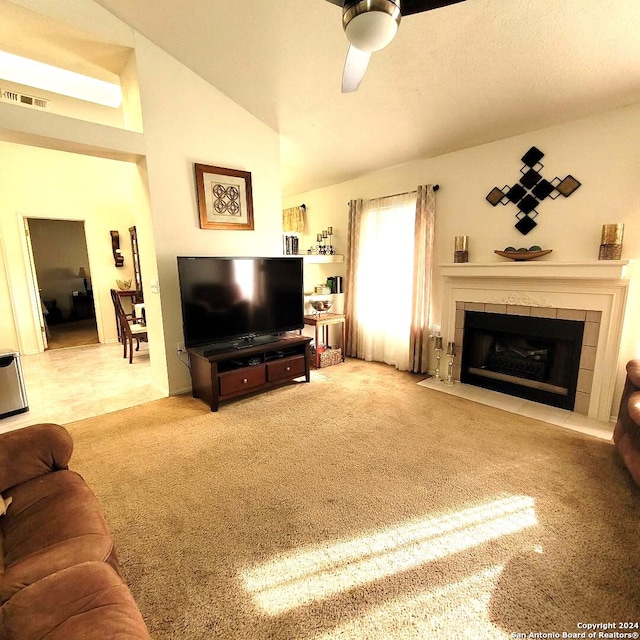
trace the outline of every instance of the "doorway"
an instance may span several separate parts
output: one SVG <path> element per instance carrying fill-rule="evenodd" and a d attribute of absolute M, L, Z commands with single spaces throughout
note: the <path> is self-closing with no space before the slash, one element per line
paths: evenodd
<path fill-rule="evenodd" d="M 99 342 L 85 231 L 84 222 L 54 219 L 29 218 L 25 219 L 35 278 L 40 298 L 40 306 L 43 315 L 44 339 L 45 349 L 56 349 L 94 344 Z"/>

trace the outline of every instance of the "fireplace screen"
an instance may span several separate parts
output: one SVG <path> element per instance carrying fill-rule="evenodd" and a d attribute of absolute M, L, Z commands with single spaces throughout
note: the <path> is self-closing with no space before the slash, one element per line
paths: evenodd
<path fill-rule="evenodd" d="M 564 320 L 467 311 L 465 315 L 461 381 L 467 383 L 539 402 L 572 410 L 574 405 L 584 325 L 582 321 Z"/>

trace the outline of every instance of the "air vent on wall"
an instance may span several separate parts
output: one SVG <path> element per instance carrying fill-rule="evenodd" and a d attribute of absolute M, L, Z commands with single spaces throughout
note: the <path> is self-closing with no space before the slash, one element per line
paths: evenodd
<path fill-rule="evenodd" d="M 5 101 L 41 108 L 47 108 L 48 104 L 48 100 L 24 94 L 9 90 L 0 89 L 0 98 Z"/>

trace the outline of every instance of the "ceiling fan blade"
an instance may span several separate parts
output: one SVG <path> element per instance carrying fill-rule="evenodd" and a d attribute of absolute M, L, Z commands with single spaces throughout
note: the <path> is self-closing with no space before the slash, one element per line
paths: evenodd
<path fill-rule="evenodd" d="M 371 57 L 371 53 L 361 51 L 351 45 L 348 51 L 343 73 L 341 93 L 346 93 L 353 92 L 357 90 L 365 74 Z"/>
<path fill-rule="evenodd" d="M 413 14 L 432 10 L 461 2 L 466 0 L 401 0 L 401 12 L 403 16 L 405 16 Z M 338 2 L 334 2 L 334 4 L 338 4 Z M 331 2 L 334 0 L 328 0 Z"/>
<path fill-rule="evenodd" d="M 343 0 L 326 0 L 329 2 L 335 5 L 342 7 L 343 5 Z"/>

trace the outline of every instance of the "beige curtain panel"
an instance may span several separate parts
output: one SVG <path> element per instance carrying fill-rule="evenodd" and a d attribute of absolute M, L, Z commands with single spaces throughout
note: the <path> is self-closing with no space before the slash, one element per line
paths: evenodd
<path fill-rule="evenodd" d="M 348 239 L 347 250 L 347 269 L 345 287 L 346 349 L 346 355 L 356 358 L 359 329 L 359 324 L 355 312 L 355 288 L 356 284 L 355 275 L 357 269 L 360 237 L 360 224 L 365 200 L 359 199 L 349 201 Z"/>
<path fill-rule="evenodd" d="M 429 340 L 431 313 L 433 254 L 435 217 L 435 193 L 432 185 L 420 185 L 417 190 L 415 217 L 415 231 L 410 337 L 408 370 L 420 373 L 427 373 L 429 362 Z M 355 275 L 359 265 L 363 214 L 369 201 L 353 200 L 349 202 L 349 213 L 347 259 L 347 271 L 345 287 L 346 345 L 346 355 L 353 357 L 364 357 L 359 349 L 364 331 L 355 308 L 357 282 Z"/>
<path fill-rule="evenodd" d="M 296 206 L 283 210 L 283 232 L 292 232 L 302 234 L 304 230 L 304 210 L 302 206 Z"/>
<path fill-rule="evenodd" d="M 432 289 L 433 254 L 435 219 L 435 193 L 432 185 L 419 185 L 416 206 L 413 287 L 413 300 L 410 348 L 411 370 L 417 373 L 428 373 L 429 355 L 428 349 L 429 343 Z"/>

